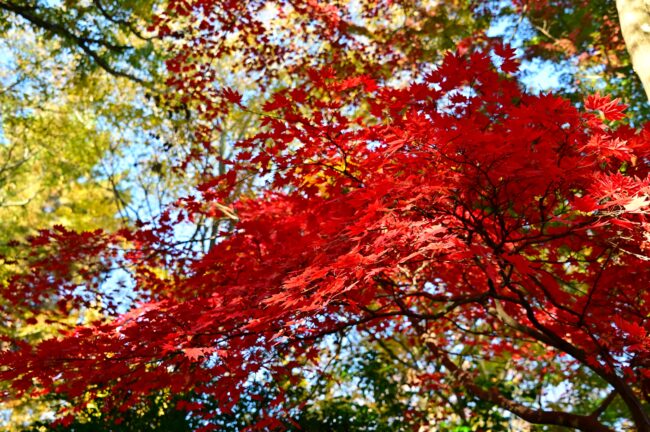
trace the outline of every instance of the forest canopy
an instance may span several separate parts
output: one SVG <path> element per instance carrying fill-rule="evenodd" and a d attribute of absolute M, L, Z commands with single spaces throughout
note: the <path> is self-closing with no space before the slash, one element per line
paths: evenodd
<path fill-rule="evenodd" d="M 650 82 L 650 12 L 644 0 L 448 0 L 163 0 L 0 1 L 0 318 L 0 425 L 8 431 L 208 431 L 212 430 L 401 431 L 650 431 Z"/>

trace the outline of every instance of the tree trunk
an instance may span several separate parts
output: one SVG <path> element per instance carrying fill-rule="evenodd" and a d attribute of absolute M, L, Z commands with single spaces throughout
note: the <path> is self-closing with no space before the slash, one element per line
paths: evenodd
<path fill-rule="evenodd" d="M 640 78 L 649 100 L 650 100 L 650 0 L 616 0 L 616 4 L 617 8 L 622 32 L 628 51 L 631 57 L 633 68 Z"/>

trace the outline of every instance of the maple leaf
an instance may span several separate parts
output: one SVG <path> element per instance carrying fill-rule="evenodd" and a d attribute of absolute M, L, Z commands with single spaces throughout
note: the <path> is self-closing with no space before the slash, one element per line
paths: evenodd
<path fill-rule="evenodd" d="M 574 197 L 572 201 L 572 206 L 577 210 L 585 212 L 591 212 L 599 208 L 598 203 L 590 195 L 586 195 L 581 197 Z"/>
<path fill-rule="evenodd" d="M 190 347 L 188 348 L 183 348 L 181 349 L 184 355 L 189 359 L 193 361 L 197 361 L 203 359 L 213 351 L 209 348 L 202 348 Z"/>
<path fill-rule="evenodd" d="M 221 90 L 221 93 L 226 100 L 236 105 L 240 105 L 241 107 L 242 96 L 240 93 L 230 88 L 225 88 Z"/>
<path fill-rule="evenodd" d="M 614 322 L 619 329 L 627 335 L 633 340 L 641 340 L 645 338 L 647 334 L 647 332 L 643 327 L 636 323 L 627 320 L 621 317 L 617 316 L 614 318 Z"/>
<path fill-rule="evenodd" d="M 504 73 L 513 74 L 518 72 L 520 64 L 516 59 L 516 50 L 508 44 L 503 44 L 499 43 L 494 45 L 494 53 L 502 59 L 501 63 L 499 67 Z"/>
<path fill-rule="evenodd" d="M 618 98 L 612 100 L 610 95 L 601 96 L 600 94 L 596 93 L 597 94 L 588 96 L 585 102 L 585 108 L 588 110 L 601 111 L 606 120 L 613 121 L 620 120 L 626 117 L 624 113 L 627 107 L 624 103 L 623 105 Z"/>

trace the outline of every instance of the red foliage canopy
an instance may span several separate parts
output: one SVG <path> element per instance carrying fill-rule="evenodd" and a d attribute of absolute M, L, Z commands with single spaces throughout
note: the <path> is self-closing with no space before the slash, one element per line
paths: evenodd
<path fill-rule="evenodd" d="M 475 365 L 459 365 L 450 353 L 460 344 L 479 348 L 487 360 L 509 353 L 516 359 L 540 361 L 560 355 L 600 376 L 625 403 L 638 430 L 650 430 L 650 421 L 642 405 L 650 396 L 650 270 L 649 176 L 650 128 L 635 130 L 620 123 L 625 107 L 605 96 L 588 97 L 584 112 L 559 97 L 526 95 L 506 73 L 516 70 L 508 47 L 497 47 L 501 74 L 493 65 L 488 53 L 448 54 L 438 68 L 405 88 L 380 85 L 366 74 L 341 79 L 329 69 L 310 70 L 301 84 L 275 93 L 263 107 L 262 127 L 254 136 L 237 143 L 238 155 L 227 174 L 200 185 L 196 196 L 179 201 L 155 227 L 101 236 L 56 230 L 34 239 L 33 273 L 2 288 L 19 305 L 32 308 L 51 296 L 83 301 L 74 281 L 64 278 L 81 258 L 133 267 L 138 290 L 152 299 L 111 321 L 78 328 L 34 347 L 15 340 L 2 352 L 2 379 L 12 380 L 14 391 L 57 392 L 86 399 L 110 387 L 110 402 L 125 409 L 157 389 L 213 395 L 226 411 L 249 389 L 248 382 L 261 371 L 284 377 L 299 374 L 301 364 L 316 355 L 317 340 L 348 327 L 366 327 L 380 334 L 398 331 L 428 350 L 429 362 L 440 364 L 441 375 L 422 374 L 427 386 L 465 389 L 466 394 L 505 409 L 530 422 L 568 426 L 590 431 L 609 430 L 594 416 L 539 410 L 475 382 Z M 174 226 L 202 215 L 229 218 L 235 225 L 206 254 L 184 255 L 174 248 Z M 228 204 L 232 189 L 254 172 L 263 193 Z M 237 109 L 251 109 L 235 91 L 222 94 Z M 128 243 L 129 253 L 113 252 Z M 43 249 L 59 251 L 43 258 Z"/>

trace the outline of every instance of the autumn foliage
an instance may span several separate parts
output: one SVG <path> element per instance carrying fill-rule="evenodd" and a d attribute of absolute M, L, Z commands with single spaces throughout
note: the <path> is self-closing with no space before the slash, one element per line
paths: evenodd
<path fill-rule="evenodd" d="M 31 270 L 1 288 L 14 308 L 37 309 L 44 303 L 59 302 L 61 314 L 101 296 L 102 275 L 109 267 L 130 269 L 135 301 L 126 313 L 118 313 L 120 298 L 104 305 L 113 318 L 74 328 L 35 346 L 16 340 L 5 340 L 0 377 L 13 383 L 12 391 L 39 395 L 56 392 L 79 402 L 60 413 L 63 423 L 92 400 L 100 397 L 106 410 L 127 410 L 158 390 L 209 395 L 225 413 L 256 389 L 250 383 L 266 375 L 268 384 L 299 379 L 304 370 L 318 368 L 320 340 L 349 328 L 369 330 L 385 339 L 398 335 L 422 350 L 429 367 L 414 371 L 421 386 L 444 395 L 480 400 L 534 423 L 568 426 L 587 431 L 611 430 L 597 416 L 540 409 L 479 380 L 480 364 L 508 357 L 511 370 L 525 373 L 533 363 L 541 374 L 557 374 L 570 381 L 587 370 L 603 382 L 606 390 L 623 403 L 638 431 L 650 430 L 647 407 L 650 402 L 650 176 L 650 127 L 632 128 L 625 123 L 625 105 L 610 96 L 590 95 L 580 107 L 558 96 L 526 94 L 512 76 L 519 69 L 513 48 L 483 38 L 480 50 L 465 46 L 447 53 L 436 68 L 412 67 L 408 84 L 391 82 L 383 75 L 393 63 L 421 57 L 401 46 L 417 28 L 384 36 L 372 52 L 345 42 L 341 35 L 356 30 L 328 5 L 295 1 L 296 11 L 309 11 L 309 29 L 331 45 L 330 58 L 296 62 L 288 73 L 293 85 L 271 90 L 264 104 L 228 87 L 210 89 L 210 79 L 188 54 L 170 59 L 171 85 L 186 90 L 184 104 L 200 106 L 205 120 L 237 110 L 258 113 L 259 129 L 238 141 L 225 174 L 210 177 L 151 224 L 112 233 L 74 233 L 58 227 L 32 239 Z M 217 21 L 202 21 L 198 28 L 210 32 L 209 26 L 240 13 L 237 36 L 253 70 L 265 70 L 271 57 L 281 64 L 292 49 L 279 43 L 269 54 L 264 32 L 248 21 L 265 2 L 193 2 L 203 8 L 218 7 Z M 225 222 L 207 254 L 179 247 L 178 229 L 201 217 L 220 218 Z M 291 426 L 293 406 L 287 406 L 279 385 L 256 428 Z M 188 2 L 172 2 L 172 13 L 191 16 Z M 183 403 L 178 407 L 212 417 L 199 403 Z M 459 347 L 480 355 L 457 361 Z M 337 56 L 350 50 L 368 65 Z M 210 42 L 197 35 L 196 49 L 206 50 Z M 524 375 L 524 380 L 534 382 L 544 377 Z M 262 38 L 259 44 L 246 44 L 252 38 Z"/>

